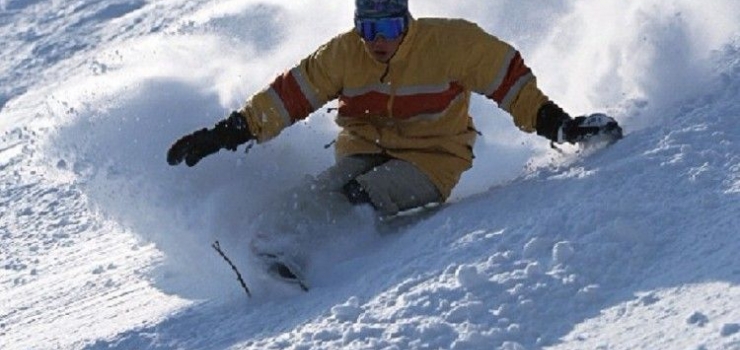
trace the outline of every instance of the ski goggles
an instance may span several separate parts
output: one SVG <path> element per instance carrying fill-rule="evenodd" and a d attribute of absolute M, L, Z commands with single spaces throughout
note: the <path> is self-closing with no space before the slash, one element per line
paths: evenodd
<path fill-rule="evenodd" d="M 356 19 L 355 22 L 357 32 L 365 41 L 374 41 L 379 35 L 388 40 L 394 40 L 400 37 L 405 32 L 407 25 L 407 21 L 406 17 L 389 17 L 387 18 Z"/>

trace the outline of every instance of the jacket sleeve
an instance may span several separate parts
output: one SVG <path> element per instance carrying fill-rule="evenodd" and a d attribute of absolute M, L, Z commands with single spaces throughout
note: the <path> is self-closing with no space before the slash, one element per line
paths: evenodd
<path fill-rule="evenodd" d="M 339 40 L 335 38 L 304 59 L 296 66 L 280 75 L 266 88 L 250 97 L 240 112 L 246 118 L 250 131 L 260 143 L 274 138 L 284 129 L 305 118 L 331 100 L 335 99 L 341 89 L 341 74 L 343 66 Z"/>
<path fill-rule="evenodd" d="M 487 33 L 474 24 L 470 24 L 467 43 L 465 68 L 463 75 L 463 83 L 473 91 L 495 101 L 499 107 L 508 112 L 513 118 L 515 125 L 525 132 L 532 132 L 536 130 L 537 113 L 540 107 L 550 99 L 537 87 L 536 79 L 530 68 L 526 65 L 520 53 L 510 45 Z"/>

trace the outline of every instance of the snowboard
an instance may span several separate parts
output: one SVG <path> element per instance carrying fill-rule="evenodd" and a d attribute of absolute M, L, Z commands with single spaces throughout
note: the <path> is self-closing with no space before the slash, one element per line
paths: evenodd
<path fill-rule="evenodd" d="M 283 283 L 291 284 L 296 286 L 305 292 L 309 292 L 309 285 L 307 280 L 302 272 L 302 269 L 283 255 L 278 253 L 256 253 L 255 257 L 261 265 L 261 270 L 265 272 L 270 277 L 275 280 L 279 281 Z"/>
<path fill-rule="evenodd" d="M 254 254 L 253 258 L 259 266 L 259 270 L 264 272 L 264 275 L 272 279 L 289 285 L 293 285 L 305 292 L 309 292 L 309 285 L 299 266 L 293 263 L 282 254 L 253 252 Z M 252 292 L 234 262 L 229 258 L 221 247 L 219 241 L 215 241 L 212 246 L 217 252 L 231 268 L 234 272 L 240 285 L 250 299 L 252 296 Z"/>

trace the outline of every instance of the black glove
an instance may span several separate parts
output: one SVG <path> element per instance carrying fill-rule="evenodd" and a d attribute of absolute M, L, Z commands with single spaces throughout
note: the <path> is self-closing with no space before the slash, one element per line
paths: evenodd
<path fill-rule="evenodd" d="M 178 165 L 184 160 L 187 165 L 191 167 L 198 163 L 203 158 L 217 152 L 221 149 L 236 150 L 238 146 L 254 138 L 249 129 L 245 119 L 239 112 L 234 111 L 225 119 L 219 122 L 211 129 L 204 128 L 193 133 L 185 136 L 176 141 L 170 148 L 167 154 L 167 162 L 171 165 Z"/>
<path fill-rule="evenodd" d="M 557 143 L 569 142 L 573 144 L 587 141 L 596 136 L 602 136 L 608 140 L 613 142 L 623 137 L 623 133 L 622 129 L 614 119 L 604 114 L 599 113 L 572 118 L 554 103 L 548 102 L 539 109 L 537 116 L 537 133 Z"/>

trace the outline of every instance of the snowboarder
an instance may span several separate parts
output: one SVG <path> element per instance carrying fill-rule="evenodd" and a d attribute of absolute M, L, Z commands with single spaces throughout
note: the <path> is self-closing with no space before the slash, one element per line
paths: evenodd
<path fill-rule="evenodd" d="M 252 96 L 240 110 L 234 112 L 210 129 L 201 129 L 176 141 L 166 155 L 169 165 L 184 163 L 192 167 L 203 158 L 222 149 L 233 150 L 251 140 L 261 143 L 272 139 L 284 129 L 305 118 L 331 100 L 338 99 L 337 124 L 342 128 L 335 142 L 336 164 L 317 177 L 318 188 L 341 196 L 343 201 L 354 205 L 369 204 L 382 216 L 392 215 L 404 210 L 446 200 L 464 172 L 472 166 L 473 146 L 477 133 L 468 111 L 472 92 L 486 96 L 511 115 L 516 126 L 526 132 L 534 132 L 556 143 L 579 143 L 597 134 L 620 138 L 623 132 L 615 120 L 602 114 L 572 118 L 538 89 L 535 76 L 515 48 L 484 31 L 477 25 L 461 19 L 413 18 L 408 9 L 407 0 L 356 0 L 353 29 L 335 37 L 273 81 L 268 87 Z"/>

